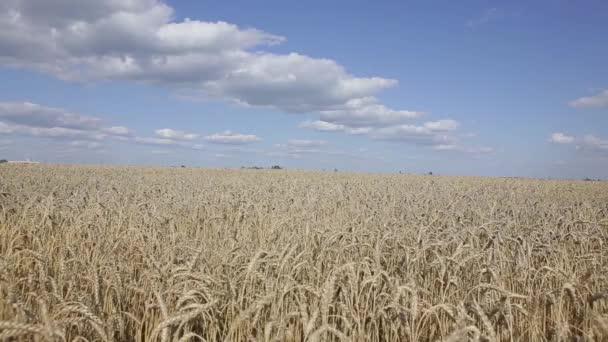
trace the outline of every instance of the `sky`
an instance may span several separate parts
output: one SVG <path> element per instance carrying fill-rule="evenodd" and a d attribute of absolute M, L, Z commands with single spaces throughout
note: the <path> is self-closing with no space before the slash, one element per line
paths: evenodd
<path fill-rule="evenodd" d="M 500 1 L 315 1 L 55 0 L 3 0 L 0 4 L 0 159 L 69 163 L 165 165 L 228 167 L 281 165 L 290 168 L 385 172 L 557 178 L 608 178 L 608 2 L 602 0 Z"/>

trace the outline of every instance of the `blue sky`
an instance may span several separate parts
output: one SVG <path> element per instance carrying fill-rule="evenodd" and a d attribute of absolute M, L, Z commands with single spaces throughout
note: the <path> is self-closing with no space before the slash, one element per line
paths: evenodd
<path fill-rule="evenodd" d="M 604 1 L 409 1 L 312 1 L 302 2 L 280 1 L 248 2 L 132 0 L 90 0 L 75 2 L 68 0 L 7 0 L 0 3 L 0 158 L 66 162 L 226 167 L 283 165 L 292 168 L 349 170 L 371 172 L 433 172 L 441 174 L 550 177 L 565 178 L 608 178 L 608 3 Z"/>

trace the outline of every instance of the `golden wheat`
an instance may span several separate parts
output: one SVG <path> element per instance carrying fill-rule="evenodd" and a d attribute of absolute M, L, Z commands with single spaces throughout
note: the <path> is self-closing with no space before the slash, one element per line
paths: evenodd
<path fill-rule="evenodd" d="M 217 170 L 127 167 L 27 165 L 1 165 L 0 170 L 0 339 L 15 341 L 469 341 L 608 341 L 608 182 L 307 172 L 292 170 Z"/>

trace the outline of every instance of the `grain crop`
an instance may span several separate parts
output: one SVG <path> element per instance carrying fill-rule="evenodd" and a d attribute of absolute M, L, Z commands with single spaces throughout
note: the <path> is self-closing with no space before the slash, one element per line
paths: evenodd
<path fill-rule="evenodd" d="M 0 340 L 22 341 L 608 341 L 608 182 L 403 175 L 383 175 L 285 170 L 214 170 L 210 169 L 49 165 L 0 165 Z"/>

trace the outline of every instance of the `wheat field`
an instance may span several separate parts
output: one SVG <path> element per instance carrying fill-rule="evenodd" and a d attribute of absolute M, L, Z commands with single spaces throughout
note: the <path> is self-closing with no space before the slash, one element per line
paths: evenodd
<path fill-rule="evenodd" d="M 520 179 L 308 172 L 292 170 L 223 170 L 95 166 L 0 165 L 0 340 L 19 341 L 608 341 L 608 182 L 558 181 Z"/>

